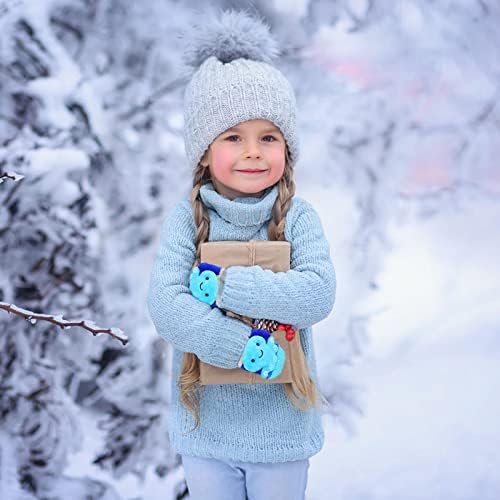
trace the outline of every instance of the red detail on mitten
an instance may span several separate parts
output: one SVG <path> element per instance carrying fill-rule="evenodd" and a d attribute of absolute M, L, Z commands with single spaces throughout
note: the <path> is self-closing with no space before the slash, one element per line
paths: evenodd
<path fill-rule="evenodd" d="M 277 328 L 277 330 L 284 331 L 286 331 L 287 330 L 286 325 L 282 324 L 279 324 Z"/>
<path fill-rule="evenodd" d="M 285 337 L 287 341 L 291 342 L 295 337 L 295 330 L 294 332 L 293 328 L 289 328 L 286 330 L 286 334 Z"/>

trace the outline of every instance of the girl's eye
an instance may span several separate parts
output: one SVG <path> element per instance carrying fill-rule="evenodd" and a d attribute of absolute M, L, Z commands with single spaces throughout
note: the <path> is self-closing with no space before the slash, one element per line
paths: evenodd
<path fill-rule="evenodd" d="M 267 135 L 263 137 L 263 140 L 266 142 L 274 142 L 277 140 L 274 136 L 270 135 Z M 225 139 L 231 142 L 234 142 L 240 138 L 240 136 L 236 135 L 229 135 L 231 136 L 227 136 Z"/>

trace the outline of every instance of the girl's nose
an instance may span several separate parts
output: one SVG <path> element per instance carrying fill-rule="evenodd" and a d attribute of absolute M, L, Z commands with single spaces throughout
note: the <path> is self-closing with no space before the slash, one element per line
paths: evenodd
<path fill-rule="evenodd" d="M 257 141 L 250 141 L 250 139 L 247 143 L 247 146 L 245 150 L 245 156 L 248 157 L 253 157 L 260 158 L 261 154 L 260 147 Z"/>

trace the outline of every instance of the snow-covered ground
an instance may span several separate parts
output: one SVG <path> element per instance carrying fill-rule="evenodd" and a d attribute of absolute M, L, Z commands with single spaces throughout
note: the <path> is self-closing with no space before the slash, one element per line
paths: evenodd
<path fill-rule="evenodd" d="M 308 500 L 491 500 L 500 498 L 500 398 L 500 270 L 498 265 L 500 202 L 471 201 L 462 209 L 451 209 L 429 219 L 392 229 L 389 233 L 395 245 L 394 249 L 387 257 L 383 271 L 378 280 L 380 291 L 377 301 L 389 307 L 371 322 L 369 347 L 352 370 L 359 384 L 364 387 L 363 404 L 365 415 L 357 421 L 356 435 L 348 435 L 333 419 L 325 418 L 326 444 L 322 452 L 312 458 L 308 486 Z"/>
<path fill-rule="evenodd" d="M 366 416 L 359 423 L 356 437 L 350 437 L 329 419 L 325 421 L 327 443 L 323 451 L 311 459 L 308 492 L 308 500 L 436 500 L 494 500 L 500 497 L 500 458 L 499 441 L 500 403 L 498 399 L 500 388 L 499 345 L 491 327 L 485 327 L 483 332 L 469 331 L 468 338 L 457 339 L 452 345 L 431 347 L 394 359 L 390 365 L 385 361 L 367 363 L 362 370 L 367 385 Z"/>
<path fill-rule="evenodd" d="M 130 474 L 117 480 L 111 479 L 108 473 L 103 471 L 97 465 L 91 465 L 92 460 L 102 448 L 103 435 L 101 431 L 96 428 L 95 421 L 91 413 L 82 412 L 81 417 L 81 422 L 84 429 L 84 440 L 81 451 L 71 457 L 70 462 L 63 473 L 68 476 L 81 477 L 87 475 L 95 479 L 111 485 L 122 500 L 173 500 L 175 497 L 174 493 L 176 486 L 183 477 L 182 466 L 170 473 L 164 478 L 159 478 L 151 467 L 148 471 L 144 482 L 140 481 L 137 477 Z"/>

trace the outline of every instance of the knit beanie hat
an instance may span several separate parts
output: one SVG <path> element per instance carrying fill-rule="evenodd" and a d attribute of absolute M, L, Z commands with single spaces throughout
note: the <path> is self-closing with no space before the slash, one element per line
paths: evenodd
<path fill-rule="evenodd" d="M 296 163 L 298 156 L 298 141 L 296 133 L 296 101 L 292 85 L 271 62 L 279 53 L 276 42 L 263 22 L 243 11 L 228 10 L 207 19 L 190 34 L 184 54 L 184 61 L 194 70 L 184 92 L 184 145 L 190 168 L 196 168 L 208 147 L 218 135 L 241 122 L 254 119 L 267 119 L 276 125 L 281 131 L 288 146 L 291 166 Z"/>

